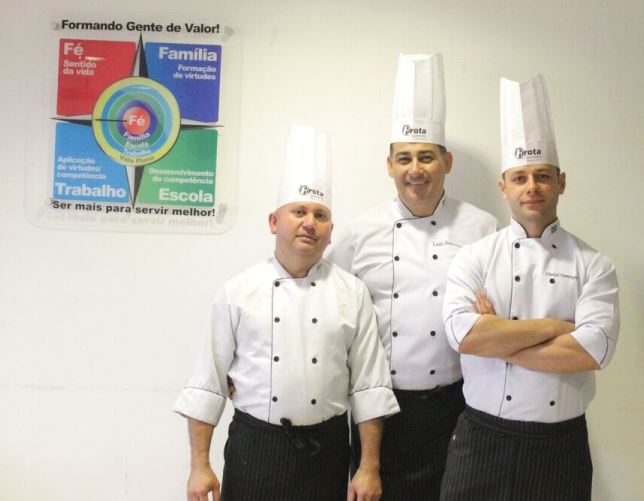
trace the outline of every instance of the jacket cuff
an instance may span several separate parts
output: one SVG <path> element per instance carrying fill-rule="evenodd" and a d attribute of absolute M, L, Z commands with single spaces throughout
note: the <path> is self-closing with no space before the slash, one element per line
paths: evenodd
<path fill-rule="evenodd" d="M 350 397 L 350 401 L 353 419 L 356 424 L 365 421 L 376 418 L 389 416 L 401 412 L 392 389 L 388 387 L 382 386 L 356 391 Z"/>
<path fill-rule="evenodd" d="M 445 331 L 449 344 L 455 351 L 459 351 L 459 347 L 463 340 L 470 331 L 481 315 L 471 312 L 466 312 L 453 315 L 446 320 Z"/>
<path fill-rule="evenodd" d="M 174 411 L 186 417 L 188 417 L 216 426 L 218 423 L 224 410 L 227 398 L 211 391 L 197 388 L 184 388 L 175 403 Z"/>

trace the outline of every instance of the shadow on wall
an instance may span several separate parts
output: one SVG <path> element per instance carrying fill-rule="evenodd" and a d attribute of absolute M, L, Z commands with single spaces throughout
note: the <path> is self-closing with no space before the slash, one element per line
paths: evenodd
<path fill-rule="evenodd" d="M 457 143 L 452 143 L 449 148 L 453 155 L 453 165 L 451 173 L 446 177 L 446 191 L 449 196 L 472 204 L 495 215 L 500 228 L 506 226 L 509 221 L 509 214 L 505 202 L 501 197 L 497 184 L 500 175 L 498 165 L 492 165 L 488 162 L 482 161 L 477 151 Z"/>
<path fill-rule="evenodd" d="M 592 430 L 589 430 L 589 443 L 591 451 L 591 455 L 593 460 L 593 477 L 592 500 L 595 501 L 610 501 L 613 499 L 617 499 L 608 492 L 607 485 L 611 482 L 607 482 L 605 478 L 606 472 L 603 467 L 597 467 L 597 455 L 601 454 L 602 449 L 601 444 L 596 441 Z M 589 429 L 592 428 L 592 423 L 589 421 Z"/>

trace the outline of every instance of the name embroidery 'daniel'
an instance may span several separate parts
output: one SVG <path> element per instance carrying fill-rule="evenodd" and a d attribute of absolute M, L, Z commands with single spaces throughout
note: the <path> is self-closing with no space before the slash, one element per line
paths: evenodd
<path fill-rule="evenodd" d="M 547 277 L 555 277 L 571 279 L 578 280 L 580 276 L 566 273 L 558 272 L 552 272 L 546 271 L 545 273 Z"/>

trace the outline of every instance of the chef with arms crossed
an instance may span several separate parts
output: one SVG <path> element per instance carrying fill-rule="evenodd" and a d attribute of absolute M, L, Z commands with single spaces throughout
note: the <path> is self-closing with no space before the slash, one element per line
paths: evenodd
<path fill-rule="evenodd" d="M 501 79 L 502 177 L 498 184 L 503 197 L 508 203 L 512 217 L 509 227 L 464 248 L 455 256 L 448 273 L 444 312 L 447 340 L 461 355 L 466 409 L 457 424 L 449 450 L 441 497 L 444 501 L 473 500 L 591 500 L 592 466 L 584 412 L 595 394 L 595 371 L 605 368 L 612 358 L 618 336 L 619 323 L 617 278 L 613 264 L 603 255 L 564 229 L 557 215 L 558 200 L 566 188 L 566 176 L 560 170 L 544 77 L 539 75 L 524 83 Z"/>
<path fill-rule="evenodd" d="M 444 335 L 441 313 L 448 265 L 459 248 L 495 231 L 495 217 L 469 204 L 445 195 L 444 182 L 452 167 L 452 154 L 445 148 L 445 97 L 442 55 L 400 55 L 398 62 L 393 109 L 393 121 L 387 168 L 397 190 L 397 197 L 374 208 L 350 224 L 330 253 L 329 259 L 365 282 L 370 291 L 378 318 L 380 336 L 385 346 L 395 393 L 402 413 L 386 420 L 381 453 L 381 475 L 383 487 L 383 501 L 430 501 L 438 499 L 448 444 L 458 416 L 463 411 L 462 379 L 458 356 L 449 346 Z M 352 441 L 354 469 L 360 464 L 360 441 L 355 433 Z"/>
<path fill-rule="evenodd" d="M 222 501 L 376 501 L 380 498 L 379 451 L 383 417 L 399 412 L 367 287 L 357 278 L 322 259 L 332 231 L 330 173 L 326 132 L 294 125 L 289 136 L 285 169 L 276 210 L 268 216 L 270 230 L 275 236 L 275 255 L 226 282 L 214 300 L 210 328 L 193 373 L 174 406 L 176 411 L 188 418 L 191 453 L 191 472 L 188 484 L 188 501 Z M 209 461 L 211 438 L 229 397 L 235 408 L 224 453 L 224 469 L 221 489 Z M 349 459 L 348 408 L 352 412 L 364 444 L 362 465 L 348 486 Z"/>

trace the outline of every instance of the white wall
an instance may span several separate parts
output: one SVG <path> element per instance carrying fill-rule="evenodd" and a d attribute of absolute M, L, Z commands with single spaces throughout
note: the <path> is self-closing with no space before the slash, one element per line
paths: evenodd
<path fill-rule="evenodd" d="M 618 267 L 622 292 L 622 336 L 612 365 L 598 376 L 598 394 L 588 413 L 595 468 L 594 500 L 644 500 L 642 462 L 644 407 L 644 335 L 642 229 L 644 74 L 642 62 L 644 5 L 641 1 L 477 0 L 319 1 L 185 0 L 172 11 L 159 11 L 159 1 L 41 1 L 0 0 L 1 110 L 0 203 L 0 499 L 8 501 L 174 501 L 182 499 L 189 465 L 185 423 L 170 410 L 186 375 L 204 327 L 210 298 L 223 279 L 268 255 L 273 247 L 265 221 L 274 199 L 288 124 L 298 121 L 330 129 L 334 146 L 336 228 L 381 200 L 392 197 L 394 187 L 384 172 L 394 69 L 398 52 L 442 52 L 445 60 L 448 107 L 447 137 L 457 160 L 448 181 L 449 194 L 472 201 L 507 221 L 507 213 L 494 188 L 499 164 L 498 111 L 498 78 L 525 79 L 540 71 L 546 75 L 552 101 L 560 159 L 568 175 L 568 189 L 559 206 L 563 225 L 609 255 Z M 30 225 L 24 216 L 24 180 L 33 166 L 25 164 L 35 83 L 41 78 L 43 46 L 50 39 L 49 22 L 63 17 L 149 20 L 183 15 L 234 26 L 243 39 L 241 143 L 237 220 L 231 232 L 215 236 L 101 233 L 41 230 Z M 229 411 L 217 432 L 213 454 L 218 470 Z"/>

